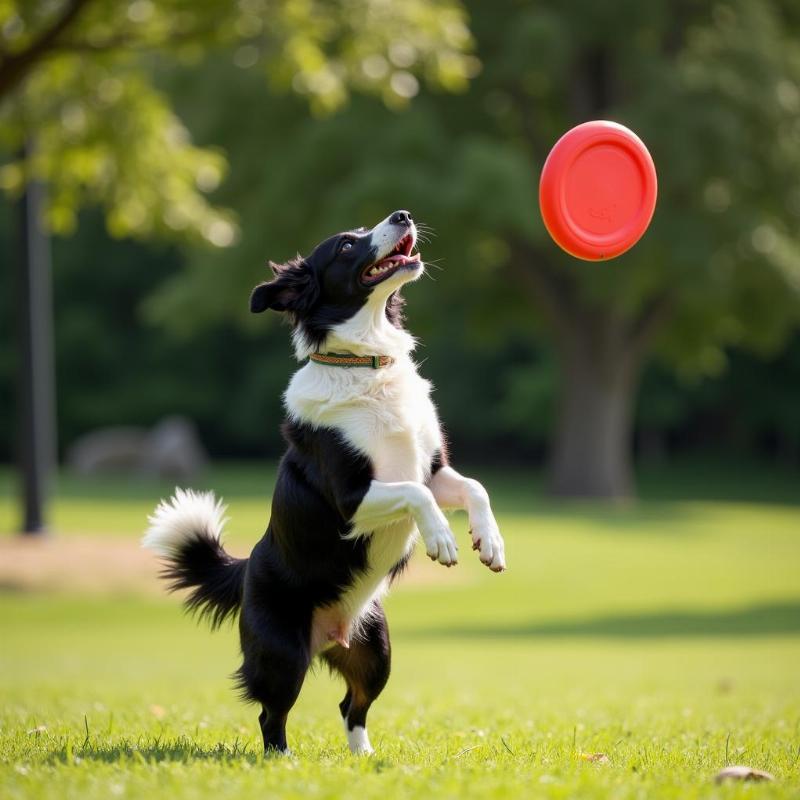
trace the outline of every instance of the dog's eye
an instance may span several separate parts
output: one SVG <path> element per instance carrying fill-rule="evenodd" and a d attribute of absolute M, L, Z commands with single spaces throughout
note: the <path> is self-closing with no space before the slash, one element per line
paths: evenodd
<path fill-rule="evenodd" d="M 353 242 L 349 240 L 345 240 L 339 247 L 340 252 L 346 252 L 352 249 L 353 245 Z"/>

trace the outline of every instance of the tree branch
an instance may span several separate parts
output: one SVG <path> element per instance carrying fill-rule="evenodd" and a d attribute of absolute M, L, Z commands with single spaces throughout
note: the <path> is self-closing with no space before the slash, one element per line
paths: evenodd
<path fill-rule="evenodd" d="M 161 49 L 168 46 L 196 40 L 219 33 L 219 24 L 203 26 L 193 30 L 173 33 L 161 39 L 149 41 L 138 38 L 134 35 L 121 34 L 109 37 L 101 42 L 91 42 L 79 40 L 65 40 L 57 43 L 53 48 L 61 52 L 80 53 L 102 53 L 122 49 L 139 52 Z"/>
<path fill-rule="evenodd" d="M 54 20 L 26 49 L 12 55 L 5 55 L 0 62 L 0 98 L 4 97 L 16 88 L 40 59 L 50 50 L 54 47 L 59 37 L 73 25 L 82 11 L 93 0 L 68 0 L 61 15 Z"/>
<path fill-rule="evenodd" d="M 629 347 L 633 356 L 641 356 L 659 330 L 668 320 L 674 312 L 675 299 L 673 294 L 667 290 L 651 298 L 629 328 L 628 333 Z"/>
<path fill-rule="evenodd" d="M 675 300 L 673 293 L 665 290 L 650 299 L 635 318 L 629 321 L 617 314 L 613 308 L 581 301 L 574 280 L 569 273 L 551 268 L 543 257 L 530 247 L 519 242 L 512 242 L 508 268 L 518 285 L 526 289 L 530 298 L 541 310 L 559 346 L 588 345 L 598 358 L 604 355 L 624 354 L 637 361 L 642 357 L 654 337 L 674 312 Z"/>
<path fill-rule="evenodd" d="M 529 147 L 532 155 L 539 164 L 543 165 L 549 151 L 549 146 L 543 139 L 541 127 L 537 125 L 532 113 L 530 115 L 527 110 L 535 107 L 531 100 L 519 86 L 515 84 L 510 87 L 509 92 L 517 107 L 524 141 Z"/>
<path fill-rule="evenodd" d="M 556 272 L 547 265 L 544 259 L 531 248 L 512 242 L 509 269 L 518 283 L 527 288 L 531 298 L 541 309 L 553 331 L 562 339 L 570 333 L 569 319 L 577 313 L 575 287 L 567 274 Z"/>
<path fill-rule="evenodd" d="M 689 4 L 683 0 L 673 0 L 670 7 L 670 22 L 665 28 L 661 43 L 661 53 L 668 58 L 674 59 L 683 48 L 685 44 L 686 34 L 690 27 L 692 9 Z"/>

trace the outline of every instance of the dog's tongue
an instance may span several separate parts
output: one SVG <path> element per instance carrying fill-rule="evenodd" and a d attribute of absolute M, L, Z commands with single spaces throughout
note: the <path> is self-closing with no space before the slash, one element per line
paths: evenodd
<path fill-rule="evenodd" d="M 381 264 L 389 262 L 403 264 L 419 261 L 419 255 L 409 256 L 397 253 L 399 254 L 390 255 L 380 261 Z"/>

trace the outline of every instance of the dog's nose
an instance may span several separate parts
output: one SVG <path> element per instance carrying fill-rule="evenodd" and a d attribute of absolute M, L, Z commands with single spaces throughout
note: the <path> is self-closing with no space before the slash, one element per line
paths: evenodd
<path fill-rule="evenodd" d="M 411 225 L 413 221 L 411 214 L 405 210 L 398 210 L 392 214 L 389 220 L 390 223 L 407 227 Z"/>

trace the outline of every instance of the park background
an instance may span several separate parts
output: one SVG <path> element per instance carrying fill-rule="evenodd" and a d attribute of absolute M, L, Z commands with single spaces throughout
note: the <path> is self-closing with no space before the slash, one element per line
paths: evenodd
<path fill-rule="evenodd" d="M 356 774 L 368 791 L 383 792 L 382 768 L 408 792 L 457 792 L 471 780 L 500 795 L 533 780 L 543 792 L 704 793 L 716 768 L 741 760 L 777 773 L 776 794 L 797 786 L 800 630 L 800 8 L 789 0 L 594 3 L 312 0 L 5 2 L 0 2 L 0 457 L 0 494 L 4 787 L 20 796 L 82 790 L 140 793 L 165 781 L 235 794 L 274 785 L 322 797 Z M 256 778 L 253 713 L 235 701 L 224 678 L 235 666 L 235 643 L 194 628 L 156 586 L 156 565 L 135 547 L 149 509 L 170 490 L 172 476 L 58 474 L 47 511 L 50 535 L 22 540 L 15 459 L 19 446 L 19 203 L 28 178 L 46 186 L 43 226 L 51 233 L 57 439 L 60 460 L 83 434 L 112 425 L 149 427 L 175 414 L 191 420 L 213 462 L 192 484 L 217 490 L 230 504 L 233 550 L 244 555 L 265 526 L 280 438 L 281 394 L 295 365 L 280 318 L 247 313 L 249 290 L 268 275 L 267 260 L 284 261 L 335 231 L 373 223 L 403 207 L 434 230 L 421 249 L 431 276 L 404 290 L 422 373 L 432 380 L 455 463 L 487 483 L 508 542 L 510 571 L 497 580 L 467 558 L 448 574 L 419 563 L 389 601 L 398 675 L 372 715 L 388 759 L 371 768 L 348 762 L 328 707 L 336 691 L 323 676 L 313 682 L 291 735 L 313 765 L 300 770 L 278 765 Z M 537 200 L 538 175 L 549 148 L 567 128 L 591 118 L 614 118 L 645 140 L 659 172 L 659 200 L 651 228 L 635 248 L 609 263 L 581 263 L 559 252 L 542 227 Z M 607 751 L 609 763 L 582 758 Z"/>

